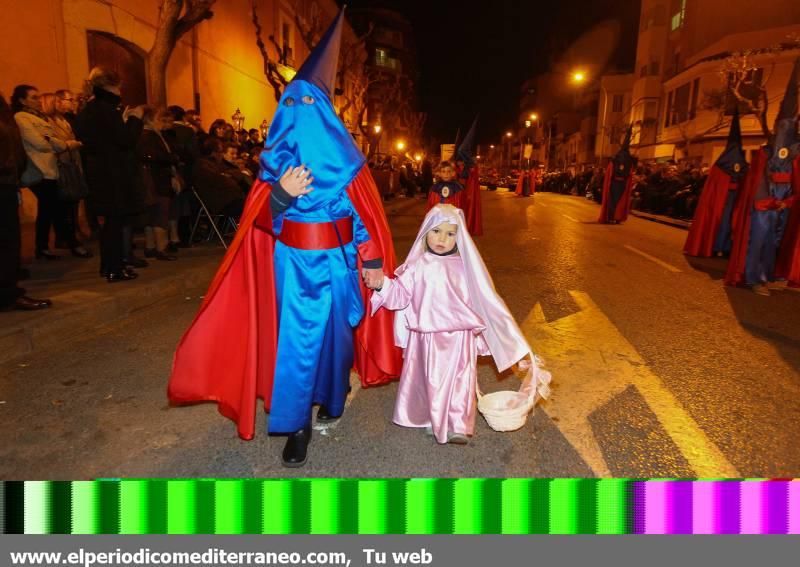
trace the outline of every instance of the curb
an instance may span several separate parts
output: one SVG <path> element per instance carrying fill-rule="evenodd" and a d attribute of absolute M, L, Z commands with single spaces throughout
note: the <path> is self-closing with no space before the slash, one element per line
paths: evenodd
<path fill-rule="evenodd" d="M 149 308 L 161 301 L 186 294 L 207 286 L 217 269 L 219 261 L 215 260 L 186 268 L 176 273 L 154 278 L 151 282 L 144 281 L 110 285 L 108 291 L 100 291 L 75 289 L 52 295 L 54 307 L 40 312 L 26 313 L 23 321 L 4 325 L 0 332 L 0 364 L 67 342 L 69 338 L 83 336 L 100 327 L 124 319 L 134 312 Z"/>
<path fill-rule="evenodd" d="M 691 221 L 686 221 L 669 217 L 633 210 L 631 210 L 631 215 L 647 220 L 687 230 L 691 227 Z"/>

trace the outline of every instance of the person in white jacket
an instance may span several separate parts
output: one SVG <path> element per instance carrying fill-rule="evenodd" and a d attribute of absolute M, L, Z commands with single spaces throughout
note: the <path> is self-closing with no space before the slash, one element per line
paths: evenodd
<path fill-rule="evenodd" d="M 36 257 L 51 260 L 60 258 L 49 250 L 50 227 L 55 227 L 57 238 L 71 243 L 73 255 L 83 256 L 74 234 L 70 234 L 69 224 L 67 220 L 67 209 L 58 197 L 58 154 L 79 148 L 82 144 L 75 140 L 64 140 L 59 138 L 53 125 L 42 112 L 39 90 L 30 85 L 18 85 L 12 94 L 11 102 L 14 118 L 19 128 L 28 161 L 21 178 L 22 185 L 28 187 L 37 196 L 38 206 L 36 225 Z"/>

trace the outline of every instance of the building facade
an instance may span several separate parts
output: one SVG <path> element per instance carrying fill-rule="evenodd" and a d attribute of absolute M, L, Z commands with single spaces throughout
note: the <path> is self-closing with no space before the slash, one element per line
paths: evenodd
<path fill-rule="evenodd" d="M 148 89 L 146 73 L 147 55 L 154 41 L 159 13 L 160 0 L 30 0 L 25 2 L 8 2 L 0 23 L 0 90 L 8 97 L 16 84 L 32 84 L 44 93 L 66 88 L 80 93 L 91 68 L 96 65 L 111 66 L 123 76 L 123 102 L 132 106 L 148 102 Z M 213 17 L 202 22 L 180 39 L 170 59 L 166 74 L 167 103 L 199 109 L 206 127 L 217 117 L 229 121 L 238 108 L 244 117 L 243 128 L 257 128 L 265 120 L 269 123 L 277 105 L 275 92 L 264 75 L 264 61 L 256 43 L 252 0 L 220 0 L 213 5 Z M 335 0 L 255 0 L 255 8 L 270 58 L 278 59 L 278 53 L 269 36 L 286 51 L 286 66 L 290 72 L 301 65 L 309 51 L 297 22 L 317 22 L 320 30 L 324 30 L 339 10 Z M 346 71 L 342 93 L 334 103 L 341 106 L 345 95 L 353 91 L 352 83 L 363 73 L 363 59 Z M 24 191 L 23 222 L 30 222 L 35 216 L 36 204 L 31 195 Z M 358 131 L 354 107 L 343 118 L 357 138 Z M 354 29 L 347 23 L 343 42 L 355 41 Z"/>
<path fill-rule="evenodd" d="M 686 160 L 698 163 L 713 163 L 724 147 L 731 116 L 736 103 L 729 91 L 741 76 L 754 87 L 765 89 L 769 107 L 765 122 L 771 129 L 793 60 L 800 55 L 800 3 L 793 0 L 773 0 L 756 4 L 747 0 L 642 0 L 641 16 L 635 75 L 632 91 L 631 118 L 634 124 L 634 145 L 641 160 Z M 760 121 L 740 103 L 744 139 L 747 149 L 755 149 L 766 141 Z M 729 71 L 742 64 L 750 70 L 740 74 Z"/>

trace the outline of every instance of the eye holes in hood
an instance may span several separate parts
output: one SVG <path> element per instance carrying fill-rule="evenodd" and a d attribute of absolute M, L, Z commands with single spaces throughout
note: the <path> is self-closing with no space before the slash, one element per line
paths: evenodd
<path fill-rule="evenodd" d="M 313 96 L 309 95 L 304 95 L 302 98 L 302 102 L 307 105 L 309 105 L 314 104 L 315 100 Z"/>
<path fill-rule="evenodd" d="M 288 107 L 293 106 L 295 102 L 294 98 L 290 96 L 284 100 L 284 105 Z"/>

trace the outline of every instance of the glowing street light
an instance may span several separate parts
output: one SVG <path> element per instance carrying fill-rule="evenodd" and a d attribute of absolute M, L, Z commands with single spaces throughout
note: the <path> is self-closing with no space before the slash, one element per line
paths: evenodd
<path fill-rule="evenodd" d="M 490 144 L 490 149 L 494 149 L 495 147 L 496 146 L 492 144 L 491 146 Z"/>
<path fill-rule="evenodd" d="M 414 156 L 415 161 L 419 162 L 420 161 L 422 160 L 422 155 L 418 153 Z"/>
<path fill-rule="evenodd" d="M 586 78 L 586 73 L 581 70 L 577 70 L 572 73 L 572 74 L 571 78 L 573 83 L 578 84 L 585 82 Z"/>
<path fill-rule="evenodd" d="M 402 151 L 405 149 L 406 145 L 404 141 L 400 140 L 396 142 L 396 147 L 398 151 Z"/>
<path fill-rule="evenodd" d="M 531 124 L 532 124 L 531 120 L 526 120 L 525 123 L 526 128 L 530 128 Z"/>
<path fill-rule="evenodd" d="M 506 137 L 509 138 L 511 138 L 513 134 L 512 133 L 511 131 L 507 131 L 506 133 Z"/>
<path fill-rule="evenodd" d="M 529 117 L 530 120 L 533 121 L 537 121 L 538 119 L 538 114 L 536 113 L 531 113 Z"/>
<path fill-rule="evenodd" d="M 377 125 L 374 125 L 373 129 L 375 133 L 375 134 L 379 134 L 381 132 L 381 128 L 382 129 L 380 124 L 375 124 Z"/>

